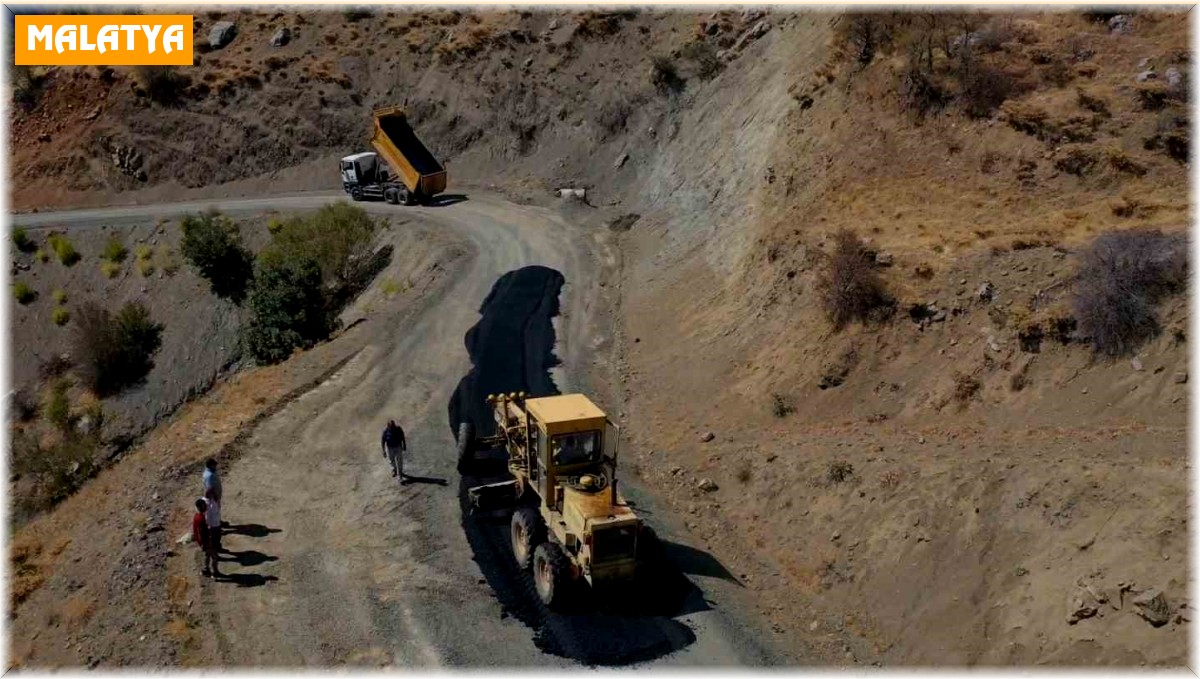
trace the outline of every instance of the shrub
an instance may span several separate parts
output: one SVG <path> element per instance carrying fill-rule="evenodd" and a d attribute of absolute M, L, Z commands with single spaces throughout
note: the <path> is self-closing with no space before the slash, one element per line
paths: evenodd
<path fill-rule="evenodd" d="M 285 220 L 276 228 L 269 248 L 284 259 L 293 260 L 311 259 L 317 264 L 323 283 L 332 288 L 346 285 L 355 280 L 369 257 L 377 224 L 362 208 L 343 201 L 322 206 L 315 214 Z"/>
<path fill-rule="evenodd" d="M 64 290 L 60 289 L 55 289 L 52 293 L 52 298 L 55 303 L 60 305 L 65 304 L 68 298 L 67 294 Z"/>
<path fill-rule="evenodd" d="M 70 403 L 68 393 L 70 382 L 64 378 L 57 378 L 52 385 L 45 409 L 46 419 L 60 430 L 67 432 L 70 428 Z"/>
<path fill-rule="evenodd" d="M 965 403 L 975 397 L 982 387 L 981 382 L 974 376 L 956 372 L 954 376 L 954 399 L 960 403 Z"/>
<path fill-rule="evenodd" d="M 80 257 L 74 246 L 64 234 L 51 234 L 48 238 L 48 243 L 62 265 L 71 266 L 78 262 Z"/>
<path fill-rule="evenodd" d="M 230 220 L 215 212 L 209 212 L 199 216 L 185 216 L 180 223 L 183 236 L 181 247 L 182 254 L 210 284 L 213 294 L 240 304 L 245 298 L 246 288 L 253 273 L 253 255 L 241 245 L 237 226 Z"/>
<path fill-rule="evenodd" d="M 852 464 L 844 461 L 835 461 L 830 463 L 827 469 L 827 479 L 832 483 L 836 484 L 841 483 L 851 478 L 854 474 L 854 469 Z"/>
<path fill-rule="evenodd" d="M 120 263 L 109 261 L 103 261 L 100 265 L 100 270 L 105 277 L 111 279 L 115 278 L 121 271 L 122 267 Z"/>
<path fill-rule="evenodd" d="M 180 264 L 179 259 L 175 251 L 170 248 L 164 246 L 159 249 L 155 258 L 155 267 L 162 271 L 168 277 L 174 276 L 178 271 Z"/>
<path fill-rule="evenodd" d="M 777 418 L 783 418 L 795 412 L 795 407 L 791 399 L 781 394 L 776 393 L 772 395 L 772 413 Z"/>
<path fill-rule="evenodd" d="M 21 388 L 14 391 L 10 397 L 11 411 L 12 416 L 19 422 L 26 423 L 33 421 L 36 417 L 39 411 L 39 405 L 35 396 L 27 388 Z"/>
<path fill-rule="evenodd" d="M 38 371 L 41 378 L 48 381 L 63 376 L 73 365 L 69 357 L 62 354 L 56 354 L 44 360 L 39 364 Z"/>
<path fill-rule="evenodd" d="M 153 356 L 161 346 L 162 325 L 153 322 L 147 308 L 140 303 L 128 303 L 114 315 L 94 303 L 88 303 L 79 308 L 76 323 L 76 334 L 73 355 L 78 358 L 80 377 L 93 392 L 102 397 L 111 395 L 143 379 L 153 366 Z"/>
<path fill-rule="evenodd" d="M 15 66 L 10 70 L 12 93 L 15 102 L 27 108 L 34 107 L 42 91 L 43 76 L 35 72 L 28 66 Z"/>
<path fill-rule="evenodd" d="M 683 89 L 685 82 L 679 75 L 676 64 L 670 57 L 663 55 L 652 56 L 650 77 L 652 85 L 662 94 L 677 93 Z"/>
<path fill-rule="evenodd" d="M 834 252 L 826 260 L 824 269 L 817 282 L 817 289 L 825 312 L 836 328 L 840 329 L 853 320 L 866 320 L 891 307 L 892 301 L 877 273 L 872 266 L 873 258 L 856 234 L 848 230 L 842 230 L 836 234 Z"/>
<path fill-rule="evenodd" d="M 19 304 L 25 305 L 30 303 L 36 299 L 37 293 L 30 285 L 23 281 L 18 281 L 12 286 L 14 298 Z"/>
<path fill-rule="evenodd" d="M 978 62 L 959 72 L 960 94 L 964 111 L 968 116 L 979 118 L 988 117 L 1006 101 L 1015 92 L 1015 84 L 1011 76 L 999 69 Z"/>
<path fill-rule="evenodd" d="M 943 88 L 930 73 L 921 67 L 919 61 L 910 56 L 906 68 L 902 71 L 898 88 L 901 100 L 901 104 L 904 109 L 913 113 L 919 119 L 944 107 L 950 98 Z"/>
<path fill-rule="evenodd" d="M 120 263 L 124 261 L 128 255 L 128 251 L 122 241 L 117 237 L 113 235 L 107 243 L 101 255 L 101 259 L 114 263 Z"/>
<path fill-rule="evenodd" d="M 190 79 L 170 66 L 156 65 L 135 66 L 134 75 L 138 85 L 152 101 L 165 105 L 174 105 L 178 102 L 183 92 L 190 84 Z"/>
<path fill-rule="evenodd" d="M 49 254 L 43 249 L 40 248 L 35 251 L 34 257 L 37 261 L 44 264 L 49 261 Z"/>
<path fill-rule="evenodd" d="M 245 343 L 251 355 L 261 364 L 275 363 L 284 360 L 298 348 L 306 348 L 328 337 L 333 328 L 333 316 L 326 309 L 319 264 L 312 258 L 287 258 L 275 251 L 268 250 L 259 258 L 247 302 L 254 315 L 244 330 Z"/>
<path fill-rule="evenodd" d="M 29 237 L 26 229 L 22 227 L 15 227 L 12 234 L 12 242 L 19 252 L 30 252 L 36 249 L 36 244 Z"/>
<path fill-rule="evenodd" d="M 685 45 L 681 51 L 683 57 L 695 63 L 697 76 L 702 80 L 712 80 L 724 67 L 716 55 L 716 50 L 709 44 L 701 40 L 696 40 Z"/>
<path fill-rule="evenodd" d="M 1078 330 L 1089 339 L 1095 352 L 1112 356 L 1127 354 L 1160 330 L 1154 307 L 1162 297 L 1185 289 L 1187 277 L 1187 245 L 1185 237 L 1146 230 L 1109 233 L 1099 235 L 1082 254 L 1081 266 L 1072 301 L 1072 308 Z"/>
<path fill-rule="evenodd" d="M 59 306 L 52 311 L 52 320 L 55 325 L 62 326 L 69 322 L 70 318 L 69 312 L 65 307 Z"/>
<path fill-rule="evenodd" d="M 97 472 L 96 453 L 99 447 L 99 436 L 80 436 L 70 433 L 57 443 L 44 448 L 28 436 L 14 437 L 12 462 L 14 472 L 33 478 L 36 483 L 31 495 L 19 499 L 27 509 L 47 508 L 70 496 L 89 478 Z"/>

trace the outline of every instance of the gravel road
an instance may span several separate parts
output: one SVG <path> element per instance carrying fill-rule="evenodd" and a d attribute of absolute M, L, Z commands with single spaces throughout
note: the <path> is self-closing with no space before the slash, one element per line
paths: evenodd
<path fill-rule="evenodd" d="M 595 340 L 592 316 L 597 307 L 605 244 L 552 209 L 515 205 L 492 195 L 446 196 L 441 205 L 411 208 L 364 202 L 365 208 L 446 229 L 471 251 L 455 274 L 404 314 L 372 313 L 365 348 L 330 379 L 260 425 L 225 476 L 225 517 L 234 527 L 224 542 L 233 555 L 224 565 L 229 581 L 200 585 L 199 613 L 213 637 L 205 664 L 253 666 L 330 665 L 452 667 L 645 664 L 737 666 L 775 664 L 781 659 L 756 620 L 746 591 L 713 558 L 693 545 L 675 520 L 632 485 L 625 488 L 664 540 L 670 565 L 662 583 L 640 596 L 636 606 L 593 601 L 566 616 L 549 613 L 534 599 L 525 575 L 515 572 L 502 538 L 504 528 L 464 516 L 460 503 L 463 487 L 455 469 L 454 440 L 446 419 L 471 392 L 463 386 L 507 374 L 534 376 L 564 392 L 585 387 L 587 349 Z M 18 225 L 74 228 L 176 216 L 212 207 L 229 214 L 314 209 L 334 198 L 333 193 L 24 215 L 12 217 Z M 406 427 L 410 449 L 405 470 L 422 480 L 402 487 L 391 476 L 379 448 L 379 431 L 389 417 Z M 561 313 L 548 333 L 547 304 L 526 304 L 530 287 L 557 291 Z M 527 340 L 526 331 L 553 342 L 552 351 L 521 353 L 503 350 Z M 480 317 L 486 299 L 493 318 Z M 530 314 L 531 322 L 505 315 Z"/>

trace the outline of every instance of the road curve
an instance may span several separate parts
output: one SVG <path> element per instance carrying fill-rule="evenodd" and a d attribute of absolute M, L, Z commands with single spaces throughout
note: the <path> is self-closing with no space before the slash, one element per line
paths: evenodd
<path fill-rule="evenodd" d="M 332 665 L 445 667 L 560 666 L 628 664 L 737 666 L 772 664 L 780 660 L 768 647 L 739 586 L 710 556 L 693 548 L 661 510 L 650 521 L 667 540 L 670 559 L 686 576 L 686 590 L 664 608 L 634 612 L 604 608 L 554 616 L 534 602 L 520 578 L 493 563 L 505 555 L 489 546 L 462 512 L 447 407 L 459 382 L 472 367 L 463 340 L 479 321 L 481 305 L 504 274 L 531 266 L 545 267 L 563 276 L 555 354 L 563 363 L 553 376 L 560 391 L 582 388 L 605 245 L 552 209 L 516 205 L 494 196 L 473 194 L 446 199 L 441 206 L 407 208 L 363 202 L 365 209 L 446 230 L 470 252 L 443 285 L 406 310 L 375 309 L 369 316 L 363 349 L 330 379 L 258 426 L 240 457 L 225 474 L 227 520 L 242 527 L 225 539 L 236 558 L 226 565 L 231 582 L 200 584 L 199 615 L 211 623 L 201 662 L 213 665 L 269 666 Z M 15 225 L 72 229 L 175 217 L 212 207 L 230 215 L 315 209 L 341 194 L 307 194 L 264 198 L 13 215 Z M 428 481 L 399 487 L 379 454 L 378 432 L 389 416 L 400 420 L 408 432 L 410 448 L 405 470 Z M 397 247 L 403 247 L 404 223 L 390 231 Z M 626 492 L 648 509 L 651 500 L 631 487 Z"/>

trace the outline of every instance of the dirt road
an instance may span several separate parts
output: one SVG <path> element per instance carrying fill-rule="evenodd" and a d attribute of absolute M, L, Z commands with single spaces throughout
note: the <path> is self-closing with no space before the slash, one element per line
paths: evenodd
<path fill-rule="evenodd" d="M 447 198 L 440 207 L 402 208 L 375 202 L 364 207 L 447 229 L 472 252 L 444 285 L 401 313 L 373 307 L 365 326 L 368 338 L 360 352 L 329 380 L 260 425 L 225 476 L 225 518 L 235 526 L 224 542 L 233 555 L 224 565 L 228 582 L 205 582 L 189 567 L 203 629 L 195 661 L 216 665 L 495 666 L 651 662 L 680 665 L 760 665 L 781 660 L 747 612 L 753 609 L 735 578 L 678 532 L 676 523 L 634 488 L 627 490 L 663 537 L 672 566 L 685 574 L 635 608 L 594 604 L 569 615 L 553 615 L 536 602 L 523 575 L 513 572 L 500 536 L 504 528 L 464 517 L 447 413 L 451 400 L 464 397 L 460 385 L 473 367 L 463 343 L 470 329 L 478 370 L 525 374 L 552 366 L 490 347 L 519 344 L 536 324 L 509 317 L 502 329 L 479 321 L 485 298 L 494 310 L 520 289 L 506 273 L 521 270 L 543 273 L 518 279 L 558 289 L 561 312 L 553 329 L 554 385 L 561 391 L 584 388 L 589 349 L 604 329 L 595 327 L 602 269 L 611 258 L 603 241 L 549 209 L 514 205 L 494 197 L 474 194 Z M 265 199 L 24 215 L 16 223 L 75 227 L 178 215 L 212 206 L 227 213 L 314 209 L 334 196 L 309 194 Z M 394 416 L 407 430 L 410 450 L 405 469 L 421 481 L 402 487 L 393 479 L 379 449 L 380 426 Z"/>

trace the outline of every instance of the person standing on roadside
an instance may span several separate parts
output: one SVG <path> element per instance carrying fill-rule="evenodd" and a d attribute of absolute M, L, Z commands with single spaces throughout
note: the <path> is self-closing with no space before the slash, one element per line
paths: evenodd
<path fill-rule="evenodd" d="M 391 462 L 393 476 L 399 478 L 402 483 L 405 481 L 406 477 L 403 471 L 403 455 L 406 451 L 406 443 L 404 431 L 394 420 L 389 420 L 382 434 L 382 440 L 383 456 Z"/>
<path fill-rule="evenodd" d="M 193 540 L 202 551 L 203 564 L 201 573 L 203 577 L 223 577 L 219 570 L 217 552 L 209 530 L 207 520 L 208 502 L 203 499 L 196 499 L 195 506 L 197 510 L 192 519 L 192 530 Z"/>
<path fill-rule="evenodd" d="M 211 491 L 215 499 L 218 503 L 222 503 L 222 486 L 221 479 L 217 470 L 217 463 L 215 459 L 209 457 L 206 461 L 202 479 L 203 483 L 203 489 L 206 496 Z"/>
<path fill-rule="evenodd" d="M 209 539 L 212 546 L 214 557 L 221 549 L 221 535 L 222 531 L 221 522 L 221 510 L 220 503 L 216 500 L 214 491 L 208 490 L 205 495 L 206 508 L 205 515 L 206 523 L 209 533 Z"/>

